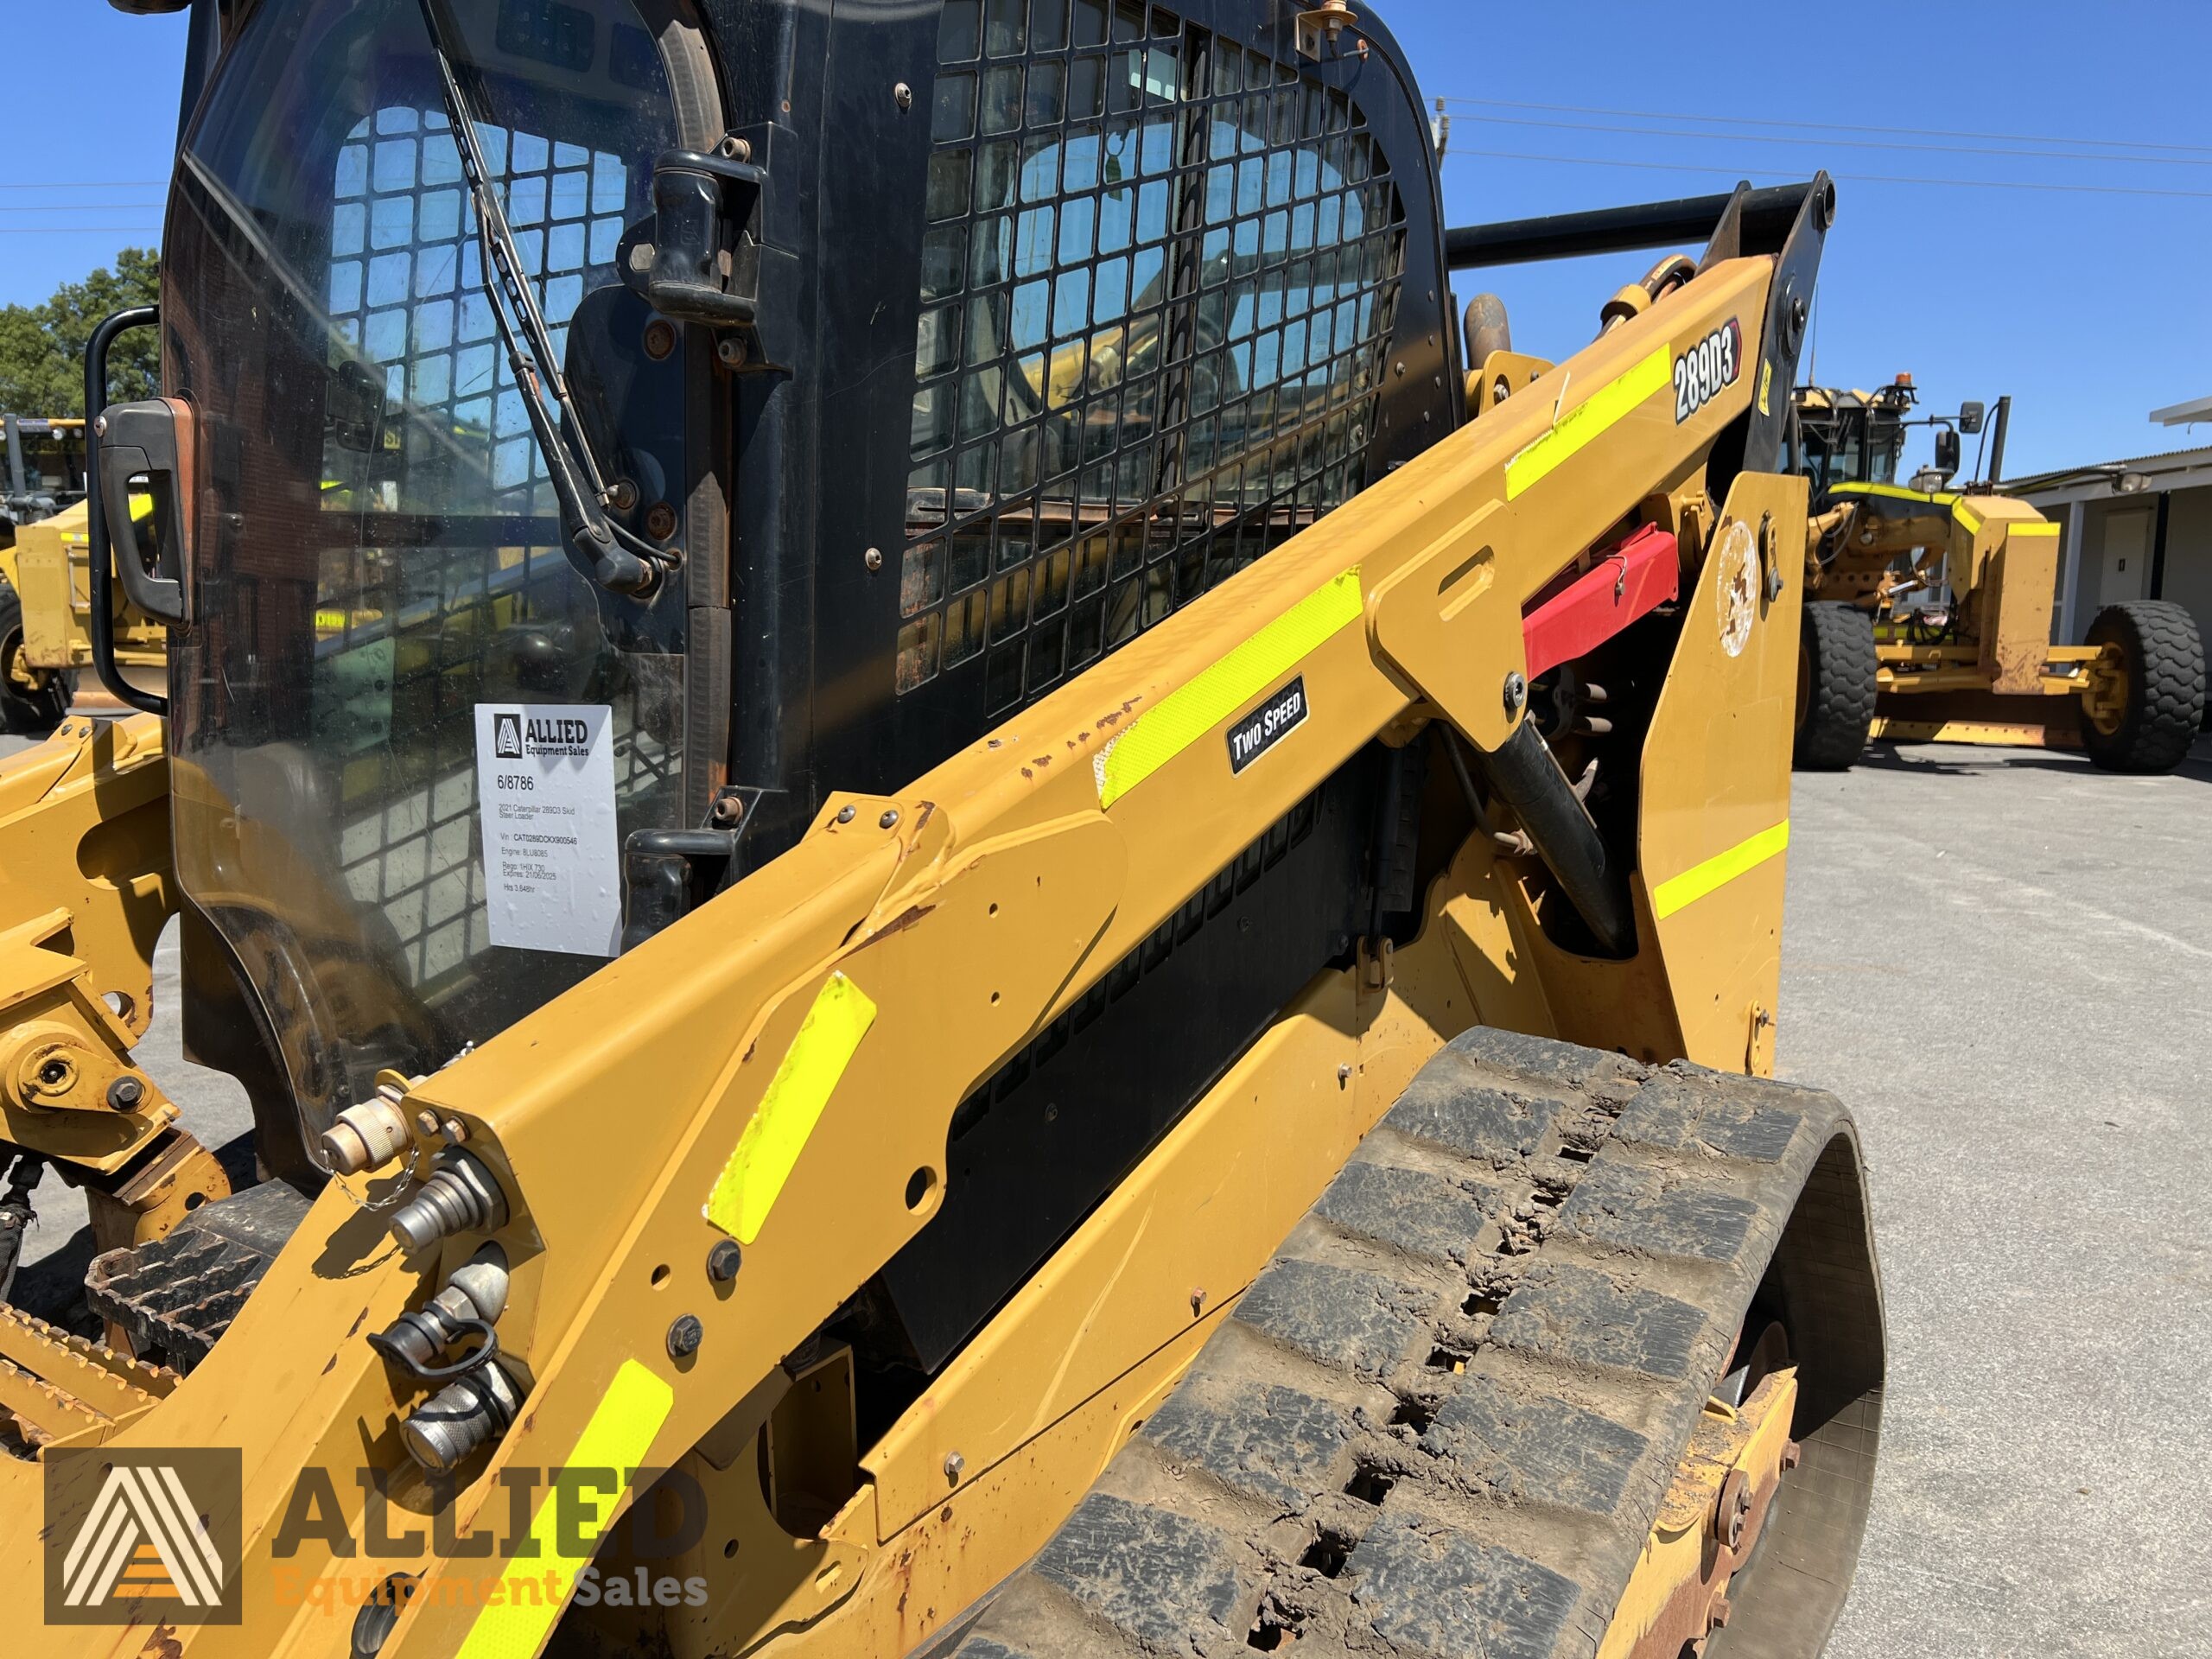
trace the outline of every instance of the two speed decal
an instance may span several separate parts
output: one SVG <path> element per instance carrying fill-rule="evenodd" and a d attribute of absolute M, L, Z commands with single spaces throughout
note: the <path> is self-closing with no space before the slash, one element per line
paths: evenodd
<path fill-rule="evenodd" d="M 1732 319 L 1676 358 L 1673 366 L 1675 421 L 1679 423 L 1689 418 L 1717 394 L 1737 381 L 1741 372 L 1742 333 L 1738 321 Z"/>
<path fill-rule="evenodd" d="M 1301 674 L 1227 731 L 1231 773 L 1239 773 L 1308 717 L 1309 709 Z"/>

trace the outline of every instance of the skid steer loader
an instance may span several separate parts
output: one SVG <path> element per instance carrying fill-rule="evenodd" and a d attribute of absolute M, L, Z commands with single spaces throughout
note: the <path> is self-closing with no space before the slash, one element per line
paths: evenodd
<path fill-rule="evenodd" d="M 2141 599 L 2104 607 L 2079 645 L 2055 640 L 2060 527 L 1993 484 L 1948 487 L 1959 466 L 1959 432 L 1980 430 L 1983 405 L 1966 404 L 1958 418 L 1936 416 L 1936 466 L 1906 485 L 1895 475 L 1917 393 L 1907 375 L 1872 392 L 1796 388 L 1793 467 L 1813 480 L 1815 536 L 1805 566 L 1806 617 L 1796 713 L 1796 763 L 1810 770 L 1847 769 L 1872 737 L 2082 749 L 2101 768 L 2130 772 L 2169 772 L 2186 757 L 2206 715 L 2204 644 L 2187 608 L 2168 601 Z M 2000 475 L 2010 398 L 1998 403 L 1988 474 Z"/>
<path fill-rule="evenodd" d="M 1878 1443 L 1885 1344 L 1856 1128 L 1832 1096 L 1771 1081 L 1807 483 L 1782 471 L 1787 403 L 1834 195 L 1829 181 L 1448 233 L 1412 70 L 1364 5 L 1033 0 L 825 6 L 791 0 L 301 0 L 203 7 L 164 245 L 163 302 L 94 334 L 93 657 L 134 717 L 64 729 L 0 771 L 0 1112 L 16 1159 L 2 1217 L 83 1190 L 98 1235 L 79 1304 L 0 1310 L 10 1652 L 27 1656 L 1123 1655 L 1320 1652 L 1646 1656 L 1819 1652 L 1851 1583 Z M 1688 242 L 1556 366 L 1510 349 L 1494 301 L 1453 328 L 1453 268 Z M 186 1046 L 251 1093 L 251 1148 L 201 1148 L 131 1050 L 149 1020 L 153 941 L 176 916 Z M 108 583 L 171 626 L 164 696 L 116 672 Z M 130 326 L 161 329 L 165 397 L 104 408 L 105 352 Z M 149 536 L 105 557 L 134 489 L 154 502 Z"/>

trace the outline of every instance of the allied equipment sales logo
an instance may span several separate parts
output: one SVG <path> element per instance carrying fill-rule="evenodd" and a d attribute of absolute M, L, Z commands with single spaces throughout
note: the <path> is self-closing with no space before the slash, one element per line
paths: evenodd
<path fill-rule="evenodd" d="M 712 1533 L 705 1490 L 683 1471 L 582 1465 L 546 1468 L 510 1463 L 493 1478 L 500 1491 L 461 1533 L 455 1512 L 460 1483 L 442 1477 L 410 1485 L 405 1503 L 393 1496 L 394 1471 L 378 1467 L 302 1467 L 248 1560 L 241 1547 L 242 1457 L 238 1449 L 123 1449 L 111 1446 L 45 1453 L 44 1614 L 47 1625 L 130 1625 L 141 1630 L 200 1624 L 241 1624 L 243 1608 L 305 1609 L 360 1631 L 385 1631 L 410 1603 L 458 1609 L 481 1625 L 550 1630 L 563 1607 L 701 1609 L 710 1600 L 708 1579 L 682 1573 Z M 19 1609 L 0 1618 L 0 1654 L 13 1654 Z M 509 1635 L 492 1644 L 500 1651 L 536 1651 L 538 1637 L 518 1643 Z M 339 1489 L 350 1473 L 359 1499 L 341 1500 Z M 595 1559 L 604 1544 L 620 1560 L 603 1567 Z"/>
<path fill-rule="evenodd" d="M 241 1621 L 238 1580 L 242 1454 L 236 1449 L 96 1448 L 49 1451 L 45 1457 L 45 1618 L 49 1624 L 234 1624 Z"/>
<path fill-rule="evenodd" d="M 521 709 L 493 709 L 493 758 L 518 760 L 540 755 L 575 758 L 589 754 L 593 731 L 590 722 L 573 716 L 535 714 Z"/>

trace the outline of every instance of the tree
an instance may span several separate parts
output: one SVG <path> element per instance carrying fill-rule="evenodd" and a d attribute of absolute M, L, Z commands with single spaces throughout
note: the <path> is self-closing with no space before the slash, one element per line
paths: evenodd
<path fill-rule="evenodd" d="M 63 283 L 49 299 L 35 306 L 10 305 L 0 308 L 0 410 L 22 416 L 83 415 L 84 353 L 92 330 L 102 319 L 124 307 L 156 302 L 159 291 L 157 256 L 151 249 L 127 248 L 118 252 L 113 268 L 98 267 L 81 281 Z M 118 337 L 110 353 L 110 401 L 126 401 L 154 397 L 160 391 L 157 330 L 136 328 Z"/>

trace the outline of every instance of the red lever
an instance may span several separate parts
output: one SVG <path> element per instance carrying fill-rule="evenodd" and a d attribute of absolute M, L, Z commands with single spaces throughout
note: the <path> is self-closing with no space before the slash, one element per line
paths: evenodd
<path fill-rule="evenodd" d="M 1674 600 L 1679 593 L 1680 565 L 1676 537 L 1656 526 L 1645 526 L 1626 539 L 1595 567 L 1524 617 L 1523 627 L 1528 678 L 1532 680 L 1561 663 L 1581 658 L 1662 603 Z"/>

